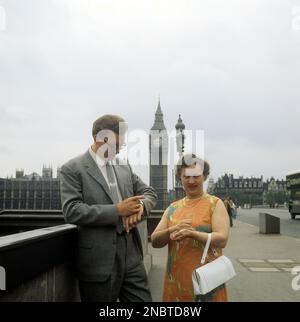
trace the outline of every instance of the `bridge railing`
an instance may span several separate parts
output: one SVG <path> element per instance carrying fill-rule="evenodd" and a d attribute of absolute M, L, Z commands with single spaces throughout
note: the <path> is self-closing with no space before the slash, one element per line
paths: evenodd
<path fill-rule="evenodd" d="M 6 291 L 0 291 L 0 301 L 79 301 L 79 295 L 77 282 L 75 274 L 75 256 L 77 236 L 77 227 L 74 225 L 65 224 L 62 214 L 54 214 L 45 212 L 36 214 L 34 211 L 20 212 L 2 213 L 0 216 L 0 234 L 5 235 L 0 238 L 0 266 L 6 271 L 5 282 Z M 152 265 L 152 257 L 148 251 L 148 244 L 149 236 L 161 218 L 162 211 L 153 211 L 149 217 L 144 219 L 138 226 L 143 246 L 144 256 L 144 263 L 148 274 Z"/>

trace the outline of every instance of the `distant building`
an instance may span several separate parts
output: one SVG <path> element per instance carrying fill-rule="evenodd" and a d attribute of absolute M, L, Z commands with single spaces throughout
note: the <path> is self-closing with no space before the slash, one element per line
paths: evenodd
<path fill-rule="evenodd" d="M 149 139 L 150 161 L 150 184 L 156 191 L 158 198 L 156 209 L 162 210 L 167 208 L 168 204 L 168 154 L 169 140 L 167 131 L 164 123 L 162 110 L 161 109 L 160 101 L 159 99 L 157 110 L 155 114 L 155 120 L 153 125 L 150 131 Z"/>
<path fill-rule="evenodd" d="M 288 203 L 289 199 L 289 192 L 287 189 L 287 182 L 284 180 L 279 180 L 272 177 L 264 183 L 264 187 L 263 200 L 264 204 L 267 204 L 271 206 L 275 206 L 275 204 L 283 204 Z"/>
<path fill-rule="evenodd" d="M 286 191 L 287 187 L 287 182 L 284 180 L 279 180 L 272 177 L 271 178 L 267 180 L 264 184 L 264 191 Z"/>
<path fill-rule="evenodd" d="M 175 124 L 176 134 L 176 143 L 178 155 L 178 160 L 182 159 L 184 152 L 185 134 L 184 136 L 185 125 L 182 120 L 181 115 L 179 115 L 179 117 L 176 126 Z M 185 194 L 180 178 L 178 178 L 176 174 L 177 170 L 177 166 L 176 163 L 174 168 L 175 184 L 175 198 L 176 200 L 181 199 L 185 196 Z"/>
<path fill-rule="evenodd" d="M 263 204 L 263 175 L 259 178 L 245 178 L 242 176 L 236 178 L 231 174 L 225 174 L 216 181 L 214 189 L 214 194 L 219 197 L 223 199 L 228 195 L 233 199 L 235 203 L 239 205 L 250 204 L 254 204 L 259 205 Z"/>
<path fill-rule="evenodd" d="M 215 185 L 214 180 L 213 178 L 209 178 L 208 180 L 207 191 L 208 194 L 214 194 L 215 189 Z"/>
<path fill-rule="evenodd" d="M 51 167 L 46 167 L 44 164 L 42 171 L 42 178 L 45 179 L 52 179 L 53 177 L 53 171 Z"/>
<path fill-rule="evenodd" d="M 7 209 L 26 209 L 49 210 L 57 210 L 61 209 L 60 190 L 60 185 L 59 178 L 53 178 L 52 168 L 43 167 L 42 176 L 39 176 L 36 172 L 29 175 L 24 175 L 24 170 L 16 170 L 16 178 L 0 179 L 0 210 Z"/>
<path fill-rule="evenodd" d="M 286 194 L 286 181 L 282 180 L 276 180 L 272 178 L 264 183 L 262 175 L 260 178 L 255 178 L 253 177 L 249 178 L 241 176 L 236 178 L 231 174 L 225 174 L 219 178 L 213 186 L 212 182 L 208 185 L 210 192 L 223 199 L 228 195 L 233 199 L 235 203 L 242 206 L 245 204 L 256 205 L 260 205 L 268 203 L 267 201 L 270 195 L 270 191 L 276 191 L 281 193 L 276 194 L 276 198 L 274 193 L 271 193 L 274 202 L 284 203 Z"/>

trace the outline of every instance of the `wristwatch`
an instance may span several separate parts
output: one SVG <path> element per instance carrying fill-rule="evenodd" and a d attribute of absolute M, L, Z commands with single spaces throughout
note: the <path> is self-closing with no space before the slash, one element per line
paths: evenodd
<path fill-rule="evenodd" d="M 139 200 L 140 205 L 144 206 L 143 207 L 143 211 L 142 216 L 146 215 L 145 214 L 145 206 L 143 201 L 141 200 Z"/>

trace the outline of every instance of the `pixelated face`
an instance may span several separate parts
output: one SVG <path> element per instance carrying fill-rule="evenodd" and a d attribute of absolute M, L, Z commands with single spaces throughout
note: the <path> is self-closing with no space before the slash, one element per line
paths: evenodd
<path fill-rule="evenodd" d="M 201 194 L 202 194 L 203 190 L 203 185 L 204 179 L 203 172 L 203 168 L 200 164 L 196 164 L 182 169 L 181 174 L 181 181 L 185 191 L 186 191 L 187 195 L 194 196 Z"/>
<path fill-rule="evenodd" d="M 97 156 L 101 158 L 103 160 L 112 160 L 119 153 L 121 149 L 125 144 L 125 136 L 123 135 L 119 135 L 109 130 L 103 130 L 99 132 L 98 133 L 95 139 L 95 142 L 97 146 Z"/>

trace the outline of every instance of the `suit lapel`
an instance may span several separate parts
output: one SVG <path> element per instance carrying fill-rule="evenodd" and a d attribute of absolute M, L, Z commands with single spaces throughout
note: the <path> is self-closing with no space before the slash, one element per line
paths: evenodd
<path fill-rule="evenodd" d="M 112 202 L 113 202 L 113 200 L 110 191 L 109 186 L 108 186 L 106 181 L 100 170 L 88 151 L 87 152 L 85 156 L 85 165 L 87 169 L 88 174 L 94 178 L 101 186 L 107 195 L 108 195 Z"/>

